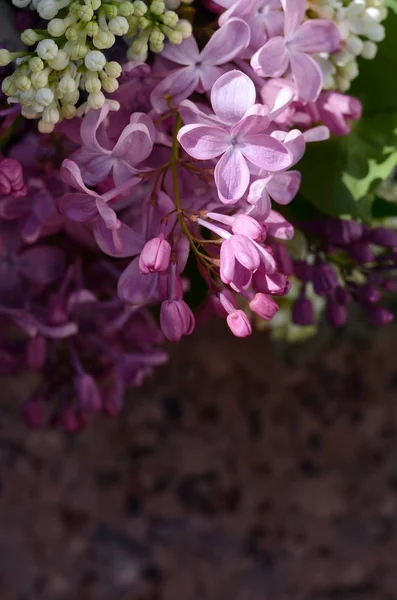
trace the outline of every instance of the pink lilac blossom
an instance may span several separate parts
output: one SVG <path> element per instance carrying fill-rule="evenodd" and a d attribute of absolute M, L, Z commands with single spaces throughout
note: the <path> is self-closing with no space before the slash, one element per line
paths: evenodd
<path fill-rule="evenodd" d="M 324 92 L 321 71 L 313 56 L 339 49 L 339 33 L 331 21 L 306 18 L 306 0 L 205 0 L 218 19 L 195 31 L 179 45 L 166 44 L 162 53 L 148 64 L 137 61 L 125 62 L 118 90 L 96 111 L 83 105 L 74 119 L 62 122 L 51 135 L 39 137 L 29 123 L 17 121 L 18 107 L 0 106 L 0 140 L 5 155 L 0 157 L 0 324 L 19 333 L 0 336 L 0 373 L 13 374 L 26 368 L 42 374 L 41 381 L 25 403 L 24 417 L 31 428 L 48 423 L 73 433 L 86 427 L 92 413 L 119 414 L 127 387 L 140 385 L 153 368 L 167 362 L 164 341 L 176 342 L 193 332 L 197 320 L 188 300 L 201 276 L 208 289 L 206 305 L 223 319 L 233 334 L 241 339 L 253 333 L 252 315 L 269 323 L 279 310 L 279 298 L 289 293 L 292 274 L 302 285 L 292 311 L 294 323 L 311 324 L 314 319 L 313 303 L 308 296 L 309 285 L 326 300 L 328 320 L 338 327 L 346 322 L 349 302 L 355 300 L 365 311 L 371 323 L 384 324 L 390 321 L 390 312 L 379 304 L 383 292 L 393 284 L 382 272 L 397 263 L 397 234 L 386 228 L 369 229 L 358 223 L 328 219 L 323 230 L 316 220 L 307 224 L 307 234 L 317 241 L 314 255 L 294 262 L 287 247 L 300 223 L 293 223 L 285 216 L 301 185 L 299 165 L 308 143 L 320 142 L 332 135 L 347 135 L 351 122 L 360 118 L 361 106 L 357 99 L 335 92 Z M 365 284 L 342 280 L 328 258 L 335 248 L 346 253 L 365 274 Z M 7 127 L 16 127 L 16 138 L 7 142 Z"/>

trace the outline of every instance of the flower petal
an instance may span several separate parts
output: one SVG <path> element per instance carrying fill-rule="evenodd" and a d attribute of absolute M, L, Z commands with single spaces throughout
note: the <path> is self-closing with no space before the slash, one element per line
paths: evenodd
<path fill-rule="evenodd" d="M 181 101 L 189 97 L 195 90 L 198 84 L 199 80 L 198 70 L 193 66 L 188 66 L 171 73 L 160 82 L 151 93 L 151 102 L 154 109 L 160 114 L 169 111 L 171 106 L 177 107 Z M 168 97 L 172 97 L 171 102 L 166 102 Z"/>
<path fill-rule="evenodd" d="M 93 219 L 98 213 L 95 200 L 96 200 L 96 196 L 90 196 L 86 194 L 72 193 L 64 195 L 58 199 L 59 210 L 71 220 L 78 222 L 85 222 Z"/>
<path fill-rule="evenodd" d="M 49 246 L 37 246 L 25 250 L 18 258 L 18 267 L 20 271 L 25 277 L 34 282 L 39 284 L 46 285 L 53 282 L 62 277 L 64 266 L 64 257 L 63 253 L 60 249 Z"/>
<path fill-rule="evenodd" d="M 75 162 L 68 159 L 65 159 L 62 164 L 60 172 L 61 178 L 65 183 L 78 190 L 92 196 L 96 197 L 96 193 L 86 187 L 83 181 L 81 171 L 79 167 Z"/>
<path fill-rule="evenodd" d="M 115 239 L 111 232 L 106 226 L 103 219 L 96 219 L 94 229 L 94 233 L 95 239 L 100 249 L 107 255 L 121 258 L 135 256 L 140 252 L 144 244 L 144 240 L 142 236 L 137 233 L 124 223 L 122 221 L 117 232 L 118 243 L 116 248 Z"/>
<path fill-rule="evenodd" d="M 219 127 L 206 125 L 194 124 L 182 127 L 178 134 L 178 141 L 187 153 L 194 158 L 201 160 L 207 160 L 218 156 L 226 151 L 230 144 L 230 137 L 225 130 Z"/>
<path fill-rule="evenodd" d="M 84 145 L 92 151 L 100 153 L 109 153 L 108 146 L 109 143 L 104 129 L 100 127 L 107 117 L 109 112 L 109 105 L 105 102 L 101 109 L 88 111 L 81 123 L 80 134 Z M 99 134 L 101 137 L 101 141 L 105 146 L 101 145 L 97 138 Z"/>
<path fill-rule="evenodd" d="M 143 305 L 148 304 L 157 298 L 157 293 L 158 273 L 151 273 L 144 275 L 140 272 L 139 265 L 139 257 L 136 257 L 123 272 L 119 279 L 118 286 L 118 295 L 123 302 L 134 305 Z"/>
<path fill-rule="evenodd" d="M 312 19 L 302 24 L 295 33 L 293 40 L 293 45 L 298 51 L 311 54 L 324 52 L 331 53 L 337 50 L 340 44 L 340 35 L 337 27 L 333 22 L 323 19 Z"/>
<path fill-rule="evenodd" d="M 242 52 L 248 45 L 250 41 L 250 29 L 246 22 L 238 18 L 232 18 L 213 34 L 200 55 L 200 61 L 205 64 L 215 66 L 224 64 L 232 60 Z"/>
<path fill-rule="evenodd" d="M 280 0 L 285 14 L 284 29 L 284 34 L 286 39 L 289 40 L 293 35 L 299 26 L 302 22 L 305 15 L 306 9 L 306 0 Z"/>
<path fill-rule="evenodd" d="M 240 71 L 234 70 L 221 76 L 214 85 L 211 92 L 211 101 L 214 111 L 219 118 L 226 123 L 234 124 L 238 122 L 251 107 L 255 104 L 256 96 L 256 91 L 255 86 L 249 77 Z"/>
<path fill-rule="evenodd" d="M 299 189 L 301 180 L 301 174 L 297 171 L 288 171 L 286 172 L 275 173 L 270 179 L 267 186 L 267 190 L 271 197 L 279 204 L 286 205 L 292 201 Z"/>
<path fill-rule="evenodd" d="M 123 158 L 132 166 L 136 165 L 146 159 L 151 154 L 153 147 L 153 143 L 149 129 L 142 123 L 131 123 L 125 127 L 116 144 L 112 152 L 112 157 Z"/>
<path fill-rule="evenodd" d="M 317 62 L 308 55 L 293 49 L 290 53 L 290 59 L 291 69 L 297 88 L 300 99 L 310 102 L 314 102 L 318 98 L 323 86 L 323 77 L 321 69 Z"/>
<path fill-rule="evenodd" d="M 161 56 L 175 63 L 185 66 L 194 65 L 200 58 L 200 54 L 195 37 L 193 35 L 188 38 L 183 40 L 181 44 L 178 45 L 169 43 L 165 44 L 164 48 L 161 53 Z"/>
<path fill-rule="evenodd" d="M 256 73 L 263 77 L 268 77 L 277 78 L 282 76 L 288 68 L 289 58 L 284 38 L 280 36 L 271 39 L 254 54 L 251 60 L 251 65 Z"/>
<path fill-rule="evenodd" d="M 231 147 L 222 157 L 216 165 L 214 176 L 219 196 L 221 201 L 226 204 L 234 203 L 243 196 L 248 187 L 250 179 L 250 175 L 248 166 L 242 154 L 238 149 Z"/>
<path fill-rule="evenodd" d="M 292 163 L 292 156 L 286 147 L 282 143 L 270 136 L 265 134 L 253 134 L 255 135 L 244 136 L 240 149 L 243 155 L 256 166 L 269 171 L 278 171 L 289 167 Z"/>

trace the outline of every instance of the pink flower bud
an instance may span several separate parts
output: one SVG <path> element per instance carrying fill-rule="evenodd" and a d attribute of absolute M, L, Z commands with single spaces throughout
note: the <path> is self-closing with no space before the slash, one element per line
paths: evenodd
<path fill-rule="evenodd" d="M 292 320 L 294 324 L 302 326 L 306 326 L 313 325 L 314 321 L 314 312 L 313 305 L 312 301 L 304 296 L 302 296 L 294 302 L 292 309 Z"/>
<path fill-rule="evenodd" d="M 17 199 L 26 195 L 26 187 L 24 183 L 22 167 L 17 160 L 9 158 L 4 158 L 0 160 L 0 195 L 10 195 Z"/>
<path fill-rule="evenodd" d="M 169 265 L 172 251 L 170 243 L 161 237 L 156 237 L 147 242 L 141 252 L 139 260 L 139 266 L 140 270 L 143 274 L 147 274 L 153 272 L 165 271 Z"/>
<path fill-rule="evenodd" d="M 160 313 L 160 326 L 166 338 L 173 342 L 178 342 L 183 335 L 190 335 L 194 329 L 195 323 L 194 315 L 185 301 L 181 299 L 175 300 L 167 300 L 162 303 Z"/>
<path fill-rule="evenodd" d="M 26 353 L 26 362 L 29 369 L 36 371 L 40 371 L 43 367 L 46 361 L 47 355 L 47 341 L 45 337 L 39 334 L 29 339 L 27 344 Z"/>
<path fill-rule="evenodd" d="M 250 336 L 252 332 L 252 327 L 250 322 L 246 314 L 242 310 L 238 309 L 228 315 L 227 319 L 227 323 L 230 329 L 235 336 L 240 338 L 244 338 Z"/>
<path fill-rule="evenodd" d="M 75 392 L 78 399 L 79 406 L 83 412 L 98 412 L 102 407 L 102 403 L 99 388 L 94 378 L 89 373 L 84 373 L 76 376 L 74 379 Z"/>
<path fill-rule="evenodd" d="M 265 229 L 253 218 L 247 215 L 237 215 L 234 221 L 232 226 L 232 230 L 234 234 L 240 234 L 252 239 L 256 241 L 263 240 L 265 233 Z"/>
<path fill-rule="evenodd" d="M 257 314 L 265 320 L 271 320 L 279 309 L 278 305 L 273 299 L 266 295 L 262 293 L 257 293 L 254 298 L 250 302 L 250 306 L 251 310 Z"/>

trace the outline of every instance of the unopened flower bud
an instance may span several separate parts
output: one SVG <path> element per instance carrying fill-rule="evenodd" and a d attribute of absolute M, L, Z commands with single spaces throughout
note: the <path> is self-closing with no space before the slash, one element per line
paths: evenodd
<path fill-rule="evenodd" d="M 75 105 L 71 104 L 63 104 L 61 108 L 61 115 L 66 119 L 71 119 L 76 115 L 77 109 Z"/>
<path fill-rule="evenodd" d="M 51 60 L 47 60 L 49 66 L 53 69 L 57 71 L 59 71 L 63 70 L 68 66 L 70 58 L 69 57 L 68 53 L 64 50 L 59 50 L 56 57 L 55 58 Z"/>
<path fill-rule="evenodd" d="M 2 91 L 8 96 L 10 96 L 14 95 L 17 91 L 14 80 L 11 76 L 5 78 L 2 82 L 1 87 Z"/>
<path fill-rule="evenodd" d="M 117 79 L 109 77 L 103 77 L 102 80 L 102 86 L 106 93 L 113 93 L 118 89 L 119 85 Z"/>
<path fill-rule="evenodd" d="M 85 32 L 88 36 L 92 38 L 97 36 L 99 33 L 99 26 L 96 22 L 92 21 L 91 21 L 86 24 L 85 28 Z"/>
<path fill-rule="evenodd" d="M 254 298 L 250 301 L 249 305 L 252 311 L 259 315 L 263 319 L 268 321 L 272 319 L 279 310 L 279 305 L 270 297 L 265 294 L 261 293 L 257 293 Z"/>
<path fill-rule="evenodd" d="M 297 325 L 304 326 L 308 326 L 313 325 L 314 321 L 314 310 L 312 301 L 308 297 L 302 296 L 295 300 L 292 307 L 292 322 Z"/>
<path fill-rule="evenodd" d="M 55 125 L 46 121 L 42 120 L 41 118 L 38 122 L 38 129 L 40 133 L 44 134 L 48 134 L 53 132 L 55 127 Z"/>
<path fill-rule="evenodd" d="M 35 99 L 38 104 L 44 107 L 48 106 L 53 102 L 54 98 L 54 94 L 52 90 L 49 88 L 45 87 L 38 90 L 35 95 Z"/>
<path fill-rule="evenodd" d="M 89 71 L 99 72 L 103 69 L 106 63 L 106 58 L 102 52 L 96 51 L 90 51 L 85 57 L 84 61 L 86 66 Z"/>
<path fill-rule="evenodd" d="M 81 6 L 78 11 L 78 16 L 80 20 L 84 22 L 88 22 L 91 21 L 94 15 L 94 12 L 91 7 L 85 4 L 85 5 Z"/>
<path fill-rule="evenodd" d="M 128 22 L 125 18 L 121 16 L 117 16 L 109 21 L 108 25 L 110 30 L 113 34 L 117 36 L 121 36 L 125 35 L 128 31 L 129 30 L 129 26 Z"/>
<path fill-rule="evenodd" d="M 107 31 L 99 30 L 98 34 L 92 39 L 94 46 L 100 50 L 109 48 L 113 46 L 115 42 L 115 36 L 111 31 Z"/>
<path fill-rule="evenodd" d="M 326 295 L 330 293 L 333 289 L 337 287 L 338 283 L 338 278 L 336 273 L 334 269 L 331 265 L 320 260 L 317 260 L 313 268 L 313 285 L 315 293 L 319 295 Z"/>
<path fill-rule="evenodd" d="M 121 66 L 118 62 L 114 61 L 111 61 L 106 64 L 104 68 L 107 75 L 112 78 L 116 78 L 120 77 L 122 71 L 122 67 Z"/>
<path fill-rule="evenodd" d="M 97 74 L 98 73 L 90 73 L 85 82 L 85 87 L 86 91 L 90 94 L 94 94 L 100 92 L 101 90 L 102 85 Z"/>
<path fill-rule="evenodd" d="M 134 14 L 135 16 L 140 17 L 144 15 L 145 15 L 148 10 L 148 8 L 144 2 L 140 0 L 136 0 L 133 2 Z"/>
<path fill-rule="evenodd" d="M 60 81 L 58 87 L 59 91 L 63 94 L 69 94 L 74 92 L 76 88 L 76 84 L 74 79 L 69 75 L 65 75 Z"/>
<path fill-rule="evenodd" d="M 234 219 L 232 230 L 234 234 L 240 234 L 257 241 L 263 239 L 264 235 L 264 231 L 263 227 L 259 224 L 257 220 L 247 215 L 237 215 Z"/>
<path fill-rule="evenodd" d="M 368 40 L 363 42 L 363 47 L 361 52 L 361 56 L 366 59 L 370 60 L 374 59 L 377 53 L 377 45 L 373 42 Z"/>
<path fill-rule="evenodd" d="M 32 73 L 31 78 L 32 85 L 37 89 L 39 89 L 47 86 L 48 82 L 48 72 L 47 70 L 43 70 L 43 71 Z"/>
<path fill-rule="evenodd" d="M 58 5 L 56 0 L 39 0 L 37 6 L 37 10 L 39 14 L 43 19 L 48 20 L 53 19 L 57 15 L 58 11 Z"/>
<path fill-rule="evenodd" d="M 228 325 L 231 331 L 236 337 L 240 338 L 244 338 L 250 336 L 252 332 L 252 327 L 250 322 L 246 314 L 242 310 L 238 309 L 228 315 L 226 319 Z"/>
<path fill-rule="evenodd" d="M 369 321 L 372 325 L 377 326 L 384 326 L 389 324 L 393 321 L 394 317 L 393 313 L 387 309 L 378 305 L 374 305 L 367 308 L 366 312 Z"/>
<path fill-rule="evenodd" d="M 134 13 L 134 8 L 131 2 L 126 1 L 119 3 L 119 9 L 118 7 L 119 13 L 120 15 L 127 18 L 133 15 Z"/>
<path fill-rule="evenodd" d="M 177 31 L 181 33 L 181 34 L 184 40 L 185 39 L 189 38 L 192 34 L 192 26 L 190 22 L 188 20 L 184 19 L 180 19 L 175 27 Z"/>
<path fill-rule="evenodd" d="M 41 38 L 42 37 L 38 34 L 32 29 L 26 29 L 21 35 L 21 40 L 25 45 L 30 46 L 36 44 Z"/>
<path fill-rule="evenodd" d="M 100 392 L 97 384 L 94 378 L 86 372 L 80 375 L 77 375 L 74 379 L 74 387 L 80 409 L 85 412 L 96 412 L 102 409 L 102 404 Z"/>
<path fill-rule="evenodd" d="M 53 19 L 47 24 L 47 29 L 49 33 L 52 37 L 59 37 L 65 34 L 66 28 L 67 30 L 68 25 L 67 21 L 64 19 L 55 18 L 57 19 Z"/>
<path fill-rule="evenodd" d="M 89 95 L 87 100 L 89 105 L 92 109 L 97 109 L 102 108 L 106 100 L 105 96 L 102 92 L 98 92 L 93 94 L 89 94 Z"/>
<path fill-rule="evenodd" d="M 168 300 L 162 302 L 160 312 L 160 326 L 166 338 L 173 342 L 177 342 L 181 339 L 183 335 L 190 335 L 194 329 L 195 323 L 194 315 L 189 307 L 184 300 L 180 299 Z"/>
<path fill-rule="evenodd" d="M 6 66 L 11 63 L 12 59 L 12 55 L 11 54 L 8 50 L 4 49 L 0 49 L 0 66 Z"/>
<path fill-rule="evenodd" d="M 23 173 L 21 165 L 16 159 L 8 158 L 0 159 L 0 195 L 8 196 L 9 195 L 16 199 L 20 198 L 26 195 L 26 187 L 24 183 Z"/>
<path fill-rule="evenodd" d="M 347 307 L 346 305 L 338 303 L 338 302 L 331 298 L 327 303 L 326 310 L 326 314 L 329 324 L 333 327 L 337 328 L 341 327 L 346 324 L 348 316 Z"/>
<path fill-rule="evenodd" d="M 175 30 L 168 32 L 167 30 L 166 34 L 171 44 L 177 45 L 181 44 L 183 38 L 181 32 L 176 30 Z"/>
<path fill-rule="evenodd" d="M 37 57 L 34 57 L 29 60 L 29 67 L 32 72 L 33 73 L 37 73 L 43 70 L 44 68 L 44 63 L 41 58 Z"/>
<path fill-rule="evenodd" d="M 165 25 L 169 27 L 173 28 L 177 25 L 179 18 L 177 13 L 173 11 L 167 11 L 162 15 L 161 19 L 164 24 Z"/>
<path fill-rule="evenodd" d="M 43 111 L 43 115 L 41 119 L 48 123 L 52 124 L 56 124 L 59 120 L 60 119 L 60 115 L 58 110 L 55 105 L 54 105 L 46 107 Z"/>
<path fill-rule="evenodd" d="M 147 274 L 153 272 L 165 271 L 168 267 L 170 263 L 172 249 L 170 243 L 162 237 L 156 237 L 147 242 L 141 252 L 139 260 L 139 266 L 140 270 L 143 274 Z"/>
<path fill-rule="evenodd" d="M 31 80 L 25 75 L 21 75 L 15 79 L 15 84 L 16 88 L 23 92 L 29 90 L 31 86 Z"/>
<path fill-rule="evenodd" d="M 55 58 L 58 52 L 58 47 L 56 43 L 51 39 L 44 39 L 39 42 L 36 49 L 38 56 L 44 60 L 51 60 Z"/>

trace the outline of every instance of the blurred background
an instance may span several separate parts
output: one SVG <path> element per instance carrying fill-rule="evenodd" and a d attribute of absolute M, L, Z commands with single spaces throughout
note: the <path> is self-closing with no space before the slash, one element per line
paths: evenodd
<path fill-rule="evenodd" d="M 56 430 L 28 431 L 19 415 L 29 382 L 16 379 L 2 382 L 0 453 L 0 598 L 6 600 L 326 600 L 395 600 L 397 596 L 396 550 L 397 487 L 396 326 L 369 332 L 351 327 L 347 335 L 326 331 L 304 343 L 288 347 L 271 342 L 264 332 L 245 340 L 237 340 L 218 322 L 211 322 L 171 350 L 170 361 L 130 395 L 123 412 L 113 420 L 96 416 L 87 430 L 73 437 Z"/>

